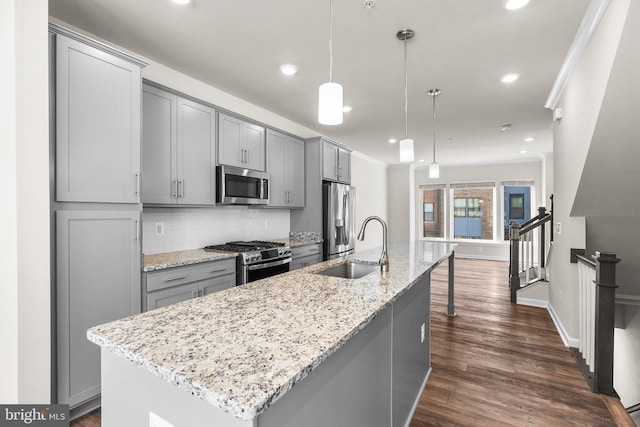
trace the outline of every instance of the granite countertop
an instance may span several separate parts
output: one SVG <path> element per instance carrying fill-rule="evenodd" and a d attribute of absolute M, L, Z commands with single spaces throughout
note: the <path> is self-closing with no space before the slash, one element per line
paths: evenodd
<path fill-rule="evenodd" d="M 150 272 L 169 268 L 178 267 L 236 257 L 238 255 L 236 252 L 216 251 L 206 251 L 203 249 L 188 250 L 145 255 L 143 257 L 143 272 Z M 292 237 L 279 239 L 270 239 L 268 241 L 284 243 L 292 247 L 309 245 L 323 242 L 323 239 L 314 233 L 299 233 Z"/>
<path fill-rule="evenodd" d="M 195 264 L 231 258 L 238 256 L 237 252 L 211 251 L 206 251 L 203 249 L 190 250 L 152 254 L 143 256 L 143 271 L 148 272 L 170 268 Z"/>
<path fill-rule="evenodd" d="M 87 333 L 89 340 L 119 356 L 131 361 L 162 379 L 243 420 L 249 420 L 260 414 L 369 323 L 373 318 L 413 285 L 422 275 L 435 267 L 454 250 L 455 244 L 418 241 L 391 244 L 389 248 L 390 272 L 383 274 L 377 271 L 356 280 L 313 274 L 349 260 L 376 264 L 380 255 L 380 247 L 328 261 L 205 296 L 91 328 Z"/>

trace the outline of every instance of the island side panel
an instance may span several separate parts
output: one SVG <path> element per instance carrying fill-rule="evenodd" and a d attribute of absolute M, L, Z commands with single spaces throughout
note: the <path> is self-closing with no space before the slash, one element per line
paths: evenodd
<path fill-rule="evenodd" d="M 430 362 L 430 272 L 420 277 L 419 282 L 396 300 L 393 305 L 393 340 L 392 367 L 393 371 L 392 394 L 393 427 L 400 427 L 408 425 L 417 405 L 422 390 L 431 371 Z"/>
<path fill-rule="evenodd" d="M 374 318 L 368 325 L 335 353 L 326 360 L 258 417 L 258 427 L 311 427 L 344 426 L 389 427 L 391 420 L 391 327 L 392 309 L 388 307 Z"/>
<path fill-rule="evenodd" d="M 175 427 L 255 427 L 254 420 L 243 421 L 213 406 L 170 383 L 166 382 L 145 369 L 128 360 L 113 354 L 107 349 L 101 348 L 102 398 L 101 427 L 138 427 L 150 425 L 150 412 Z"/>

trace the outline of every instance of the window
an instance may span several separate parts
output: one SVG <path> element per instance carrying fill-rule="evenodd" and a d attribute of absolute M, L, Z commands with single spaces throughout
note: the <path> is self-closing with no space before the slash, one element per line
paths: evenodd
<path fill-rule="evenodd" d="M 424 213 L 423 217 L 423 221 L 426 222 L 433 222 L 434 220 L 434 203 L 424 203 L 423 206 L 423 213 Z"/>
<path fill-rule="evenodd" d="M 422 195 L 422 237 L 433 238 L 445 238 L 445 189 L 444 185 L 426 186 L 420 186 L 420 192 Z"/>
<path fill-rule="evenodd" d="M 524 194 L 509 194 L 509 219 L 524 219 Z"/>
<path fill-rule="evenodd" d="M 494 240 L 494 214 L 495 184 L 491 182 L 485 183 L 475 183 L 451 184 L 451 190 L 453 201 L 453 237 L 457 239 L 473 239 Z"/>

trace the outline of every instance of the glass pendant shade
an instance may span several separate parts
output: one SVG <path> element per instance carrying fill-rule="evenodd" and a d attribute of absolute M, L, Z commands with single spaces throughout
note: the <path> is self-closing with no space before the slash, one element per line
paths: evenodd
<path fill-rule="evenodd" d="M 400 162 L 414 162 L 414 139 L 404 139 L 399 142 L 400 158 Z"/>
<path fill-rule="evenodd" d="M 433 179 L 434 178 L 439 178 L 439 164 L 435 162 L 431 162 L 429 166 L 429 178 Z"/>
<path fill-rule="evenodd" d="M 343 123 L 343 88 L 340 84 L 333 82 L 328 82 L 319 86 L 319 113 L 318 117 L 319 123 L 327 125 L 338 125 Z"/>

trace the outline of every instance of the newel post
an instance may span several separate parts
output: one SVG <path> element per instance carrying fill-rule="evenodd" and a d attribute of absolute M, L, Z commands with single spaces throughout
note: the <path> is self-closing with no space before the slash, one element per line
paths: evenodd
<path fill-rule="evenodd" d="M 511 303 L 517 303 L 517 291 L 520 287 L 519 265 L 520 235 L 520 224 L 512 222 L 510 225 L 509 233 L 510 241 L 510 271 L 509 282 L 511 298 Z"/>
<path fill-rule="evenodd" d="M 616 396 L 613 386 L 613 367 L 615 308 L 615 290 L 618 286 L 616 284 L 616 264 L 620 262 L 615 253 L 596 253 L 596 280 L 595 339 L 594 372 L 592 391 L 599 393 Z"/>

